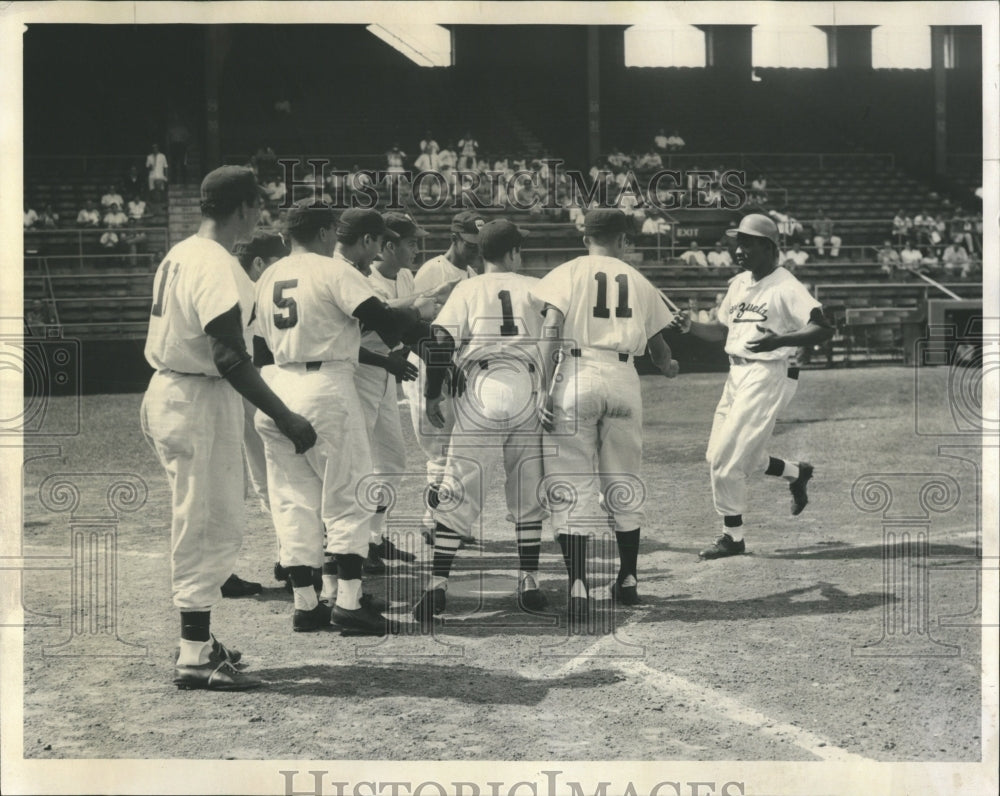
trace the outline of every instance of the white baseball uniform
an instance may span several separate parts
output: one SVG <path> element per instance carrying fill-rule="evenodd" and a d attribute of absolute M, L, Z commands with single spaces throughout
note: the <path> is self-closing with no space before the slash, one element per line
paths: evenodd
<path fill-rule="evenodd" d="M 419 372 L 417 380 L 403 382 L 403 390 L 408 402 L 411 420 L 418 444 L 427 459 L 426 469 L 428 485 L 438 483 L 443 476 L 448 442 L 454 422 L 452 401 L 447 396 L 439 407 L 446 423 L 442 429 L 435 428 L 425 416 L 424 388 L 426 383 L 426 368 L 424 362 L 412 351 L 408 360 L 417 367 Z M 447 283 L 464 280 L 477 275 L 471 267 L 462 269 L 454 265 L 442 254 L 424 263 L 414 276 L 414 288 L 417 293 L 432 291 Z M 424 524 L 433 529 L 434 523 L 429 508 L 424 517 Z"/>
<path fill-rule="evenodd" d="M 537 491 L 543 476 L 541 425 L 537 417 L 541 365 L 538 344 L 542 323 L 542 304 L 530 295 L 539 279 L 510 272 L 492 272 L 463 281 L 456 286 L 433 324 L 447 330 L 456 343 L 455 363 L 466 376 L 466 392 L 453 403 L 455 417 L 434 520 L 464 536 L 474 535 L 474 525 L 481 516 L 485 491 L 501 456 L 506 474 L 506 502 L 515 523 L 540 522 L 545 515 Z"/>
<path fill-rule="evenodd" d="M 264 441 L 271 512 L 279 539 L 282 567 L 323 565 L 323 537 L 325 524 L 328 553 L 366 555 L 373 513 L 356 495 L 356 484 L 372 471 L 371 457 L 364 415 L 354 382 L 361 336 L 358 320 L 351 313 L 373 295 L 369 281 L 344 259 L 300 252 L 277 261 L 256 283 L 257 325 L 276 362 L 260 371 L 264 380 L 289 408 L 310 420 L 318 435 L 316 446 L 300 456 L 270 418 L 258 411 L 255 424 Z"/>
<path fill-rule="evenodd" d="M 719 321 L 729 329 L 724 351 L 730 356 L 730 372 L 715 414 L 706 456 L 711 466 L 711 480 L 715 507 L 720 515 L 742 515 L 747 504 L 747 476 L 764 470 L 768 460 L 766 447 L 774 428 L 778 413 L 791 401 L 797 386 L 797 369 L 790 369 L 789 361 L 796 351 L 794 347 L 784 347 L 768 352 L 750 352 L 745 344 L 763 337 L 758 326 L 780 335 L 798 331 L 808 324 L 812 311 L 822 306 L 792 274 L 779 267 L 756 283 L 751 272 L 745 271 L 733 278 L 718 312 Z"/>
<path fill-rule="evenodd" d="M 387 487 L 385 506 L 390 504 L 399 487 L 406 463 L 404 442 L 402 434 L 395 377 L 381 367 L 359 364 L 355 372 L 355 384 L 365 415 L 366 427 L 370 438 L 374 472 Z M 400 269 L 394 280 L 384 277 L 374 263 L 367 277 L 376 296 L 386 301 L 415 295 L 414 274 L 408 269 Z M 361 346 L 384 356 L 389 354 L 390 350 L 378 333 L 370 330 L 362 333 Z M 378 512 L 373 523 L 373 539 L 377 540 L 385 531 L 386 516 L 384 512 Z"/>
<path fill-rule="evenodd" d="M 618 532 L 632 531 L 642 525 L 640 475 L 642 438 L 642 409 L 640 383 L 633 359 L 646 351 L 647 340 L 669 324 L 673 317 L 655 287 L 633 267 L 614 257 L 587 255 L 560 265 L 543 278 L 532 292 L 536 298 L 559 309 L 565 317 L 563 329 L 564 355 L 552 394 L 555 414 L 553 440 L 558 442 L 558 453 L 545 458 L 547 493 L 567 487 L 575 494 L 575 500 L 549 504 L 555 533 L 587 535 L 591 529 L 607 529 L 607 513 L 598 507 L 600 494 Z"/>
<path fill-rule="evenodd" d="M 220 375 L 214 363 L 206 325 L 238 304 L 248 343 L 253 304 L 253 285 L 235 257 L 217 241 L 194 235 L 173 246 L 157 269 L 145 355 L 154 372 L 141 406 L 141 427 L 166 471 L 171 488 L 172 511 L 171 538 L 172 593 L 175 606 L 188 611 L 208 611 L 221 597 L 220 588 L 232 572 L 241 546 L 244 526 L 244 488 L 241 449 L 244 415 L 242 396 Z"/>

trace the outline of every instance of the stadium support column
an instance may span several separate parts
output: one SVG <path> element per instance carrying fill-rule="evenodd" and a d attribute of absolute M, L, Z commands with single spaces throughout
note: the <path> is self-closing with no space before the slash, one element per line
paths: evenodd
<path fill-rule="evenodd" d="M 208 25 L 205 31 L 205 118 L 206 122 L 205 137 L 205 161 L 203 165 L 206 172 L 222 164 L 220 121 L 220 106 L 219 89 L 224 61 L 230 44 L 230 33 L 228 27 L 220 25 Z"/>
<path fill-rule="evenodd" d="M 589 164 L 596 164 L 601 153 L 600 104 L 600 28 L 596 26 L 587 26 L 587 92 L 588 114 L 588 154 Z"/>
<path fill-rule="evenodd" d="M 931 26 L 933 95 L 934 99 L 934 172 L 937 177 L 947 177 L 947 62 L 953 54 L 949 27 Z"/>

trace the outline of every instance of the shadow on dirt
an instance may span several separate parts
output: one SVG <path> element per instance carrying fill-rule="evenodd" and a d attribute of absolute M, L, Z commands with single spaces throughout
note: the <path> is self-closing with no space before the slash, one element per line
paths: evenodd
<path fill-rule="evenodd" d="M 865 559 L 880 559 L 889 552 L 893 558 L 908 556 L 918 557 L 923 555 L 923 551 L 916 545 L 911 543 L 899 543 L 892 545 L 876 545 L 856 546 L 841 542 L 833 542 L 820 545 L 812 545 L 799 548 L 778 549 L 771 553 L 758 553 L 759 557 L 773 559 L 842 560 Z M 945 557 L 972 558 L 981 557 L 981 550 L 975 547 L 950 544 L 930 544 L 927 555 L 932 559 Z"/>
<path fill-rule="evenodd" d="M 421 700 L 432 699 L 454 700 L 474 704 L 538 705 L 551 690 L 559 688 L 598 688 L 623 681 L 625 676 L 604 670 L 572 673 L 563 677 L 541 680 L 469 666 L 457 666 L 433 672 L 424 661 L 419 664 L 400 666 L 359 665 L 337 666 L 309 665 L 261 670 L 258 674 L 268 683 L 268 692 L 303 698 L 329 697 L 333 698 L 368 697 L 419 696 Z"/>

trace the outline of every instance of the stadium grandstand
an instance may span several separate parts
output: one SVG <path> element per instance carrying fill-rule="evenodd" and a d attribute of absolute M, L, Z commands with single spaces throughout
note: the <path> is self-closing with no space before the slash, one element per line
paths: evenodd
<path fill-rule="evenodd" d="M 24 39 L 24 292 L 26 324 L 32 333 L 81 340 L 86 391 L 141 390 L 149 376 L 142 354 L 155 269 L 166 250 L 197 227 L 199 178 L 221 162 L 251 164 L 276 196 L 262 222 L 280 228 L 282 207 L 290 198 L 327 193 L 338 203 L 362 194 L 356 172 L 387 170 L 387 154 L 398 148 L 406 170 L 417 172 L 430 140 L 484 178 L 462 201 L 490 204 L 484 214 L 501 214 L 532 230 L 524 256 L 525 272 L 538 276 L 584 250 L 574 214 L 573 171 L 583 190 L 607 189 L 593 200 L 619 204 L 636 218 L 632 262 L 678 303 L 707 314 L 736 269 L 730 265 L 702 265 L 694 249 L 707 254 L 725 241 L 723 231 L 747 211 L 769 213 L 779 222 L 796 274 L 822 302 L 838 328 L 832 349 L 812 354 L 813 367 L 904 360 L 932 321 L 982 312 L 981 32 L 978 27 L 923 27 L 931 62 L 924 68 L 875 68 L 872 27 L 824 28 L 825 64 L 811 68 L 759 65 L 751 25 L 691 25 L 704 54 L 702 66 L 629 66 L 627 26 L 459 25 L 440 27 L 441 51 L 426 55 L 432 45 L 393 45 L 403 35 L 365 25 L 30 25 Z M 398 199 L 429 231 L 420 260 L 445 251 L 458 189 L 445 178 L 426 180 L 424 194 L 403 183 Z M 688 343 L 677 355 L 688 369 L 724 367 L 717 354 Z M 665 170 L 680 174 L 661 197 L 668 207 L 656 212 L 650 176 Z M 141 201 L 142 212 L 118 208 L 129 220 L 116 224 L 111 185 L 123 205 Z M 897 255 L 905 247 L 920 254 L 906 264 L 886 254 L 886 241 Z M 390 184 L 374 184 L 381 210 L 391 201 Z M 169 163 L 164 182 L 155 178 L 157 148 Z M 511 198 L 544 200 L 539 208 L 519 209 Z M 967 258 L 957 263 L 946 250 L 956 239 Z M 326 163 L 314 188 L 310 159 Z M 90 201 L 97 207 L 98 221 L 80 220 Z M 640 191 L 626 203 L 630 174 Z M 669 133 L 684 140 L 659 146 Z M 471 156 L 460 144 L 475 140 Z"/>

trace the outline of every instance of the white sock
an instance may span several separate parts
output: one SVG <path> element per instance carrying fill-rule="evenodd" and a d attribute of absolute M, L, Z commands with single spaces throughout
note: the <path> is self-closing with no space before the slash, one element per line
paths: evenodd
<path fill-rule="evenodd" d="M 356 610 L 360 608 L 360 599 L 362 592 L 362 581 L 359 579 L 350 580 L 338 579 L 337 584 L 337 590 L 336 605 L 345 610 Z"/>
<path fill-rule="evenodd" d="M 742 528 L 742 526 L 738 527 L 724 527 L 724 533 L 728 534 L 732 539 L 736 542 L 740 541 L 744 539 Z"/>
<path fill-rule="evenodd" d="M 293 587 L 294 608 L 298 610 L 311 610 L 317 607 L 318 602 L 314 587 L 311 585 L 302 587 Z"/>
<path fill-rule="evenodd" d="M 432 576 L 431 583 L 431 589 L 438 589 L 438 588 L 446 590 L 447 589 L 448 579 L 447 577 L 437 576 Z"/>
<path fill-rule="evenodd" d="M 328 574 L 324 572 L 322 576 L 322 590 L 318 599 L 331 604 L 336 600 L 338 576 L 334 574 Z"/>
<path fill-rule="evenodd" d="M 201 665 L 209 662 L 209 658 L 212 647 L 211 639 L 206 642 L 181 639 L 179 655 L 177 665 Z"/>
<path fill-rule="evenodd" d="M 520 575 L 520 591 L 534 590 L 538 590 L 538 584 L 534 573 L 524 572 Z"/>
<path fill-rule="evenodd" d="M 794 481 L 798 479 L 800 472 L 798 463 L 789 461 L 786 460 L 784 470 L 782 474 L 782 477 L 790 481 Z"/>
<path fill-rule="evenodd" d="M 631 574 L 626 576 L 623 580 L 620 585 L 623 587 L 637 587 L 637 579 Z"/>
<path fill-rule="evenodd" d="M 570 596 L 573 597 L 577 597 L 588 598 L 588 591 L 582 580 L 577 579 L 572 586 Z"/>

